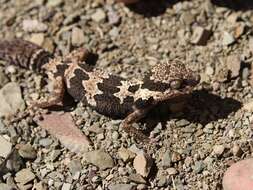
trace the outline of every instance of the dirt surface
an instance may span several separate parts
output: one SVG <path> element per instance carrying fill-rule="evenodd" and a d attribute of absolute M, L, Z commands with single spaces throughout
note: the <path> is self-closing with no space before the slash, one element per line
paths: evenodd
<path fill-rule="evenodd" d="M 140 190 L 151 189 L 173 190 L 194 189 L 222 189 L 222 177 L 227 168 L 235 162 L 252 156 L 253 148 L 252 134 L 253 106 L 252 88 L 249 81 L 253 55 L 253 3 L 249 1 L 231 0 L 219 1 L 201 0 L 187 1 L 143 0 L 136 4 L 126 5 L 109 0 L 77 0 L 73 1 L 55 0 L 0 0 L 0 39 L 20 37 L 38 44 L 58 55 L 63 55 L 78 47 L 86 47 L 95 54 L 92 64 L 101 69 L 128 78 L 142 78 L 153 65 L 178 58 L 201 75 L 201 83 L 187 100 L 187 105 L 175 113 L 167 115 L 166 106 L 152 113 L 150 117 L 158 115 L 160 119 L 148 120 L 143 124 L 139 123 L 135 127 L 142 127 L 153 124 L 149 135 L 157 141 L 152 150 L 146 150 L 145 145 L 137 142 L 123 131 L 120 126 L 121 121 L 107 118 L 79 104 L 70 104 L 60 111 L 70 112 L 77 126 L 93 143 L 90 152 L 82 154 L 76 154 L 68 150 L 44 129 L 33 121 L 34 113 L 21 117 L 22 111 L 12 117 L 5 117 L 7 110 L 0 110 L 2 117 L 0 121 L 0 189 L 9 189 L 13 187 L 20 189 L 68 189 L 99 190 L 136 189 Z M 26 105 L 42 96 L 45 91 L 44 78 L 36 73 L 11 66 L 4 62 L 0 62 L 0 94 L 7 95 L 15 87 L 15 106 Z M 5 99 L 0 99 L 1 106 Z M 18 151 L 12 148 L 16 146 Z"/>

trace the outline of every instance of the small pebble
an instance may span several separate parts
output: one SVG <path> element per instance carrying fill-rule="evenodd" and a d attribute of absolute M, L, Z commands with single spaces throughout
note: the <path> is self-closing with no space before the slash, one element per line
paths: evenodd
<path fill-rule="evenodd" d="M 4 157 L 5 158 L 11 153 L 12 149 L 12 144 L 6 140 L 6 139 L 1 136 L 0 137 L 0 157 Z"/>
<path fill-rule="evenodd" d="M 44 42 L 44 38 L 45 38 L 43 33 L 36 33 L 32 34 L 29 40 L 31 42 L 36 44 L 40 46 L 42 46 L 43 42 Z"/>
<path fill-rule="evenodd" d="M 104 11 L 102 10 L 104 9 L 97 9 L 95 13 L 91 15 L 92 20 L 96 22 L 104 22 L 106 18 L 106 15 Z"/>
<path fill-rule="evenodd" d="M 240 146 L 237 145 L 239 144 L 234 144 L 233 149 L 232 147 L 232 152 L 234 156 L 240 157 L 243 153 L 242 148 L 241 150 Z"/>
<path fill-rule="evenodd" d="M 9 82 L 11 83 L 7 83 L 0 91 L 0 116 L 6 116 L 14 114 L 19 108 L 19 110 L 23 110 L 25 108 L 25 104 L 23 99 L 22 96 L 20 87 L 18 84 L 14 82 Z"/>
<path fill-rule="evenodd" d="M 53 140 L 48 138 L 43 138 L 39 140 L 39 144 L 44 147 L 47 147 L 53 143 Z"/>
<path fill-rule="evenodd" d="M 109 185 L 109 190 L 134 190 L 135 186 L 132 184 L 112 184 L 114 185 Z"/>
<path fill-rule="evenodd" d="M 167 175 L 174 175 L 178 173 L 178 171 L 174 168 L 169 168 L 167 170 L 166 168 L 166 172 L 169 174 Z"/>
<path fill-rule="evenodd" d="M 39 20 L 23 20 L 22 24 L 23 28 L 24 31 L 27 32 L 43 32 L 47 31 L 48 27 L 47 25 L 43 23 L 38 21 Z"/>
<path fill-rule="evenodd" d="M 234 35 L 232 35 L 229 33 L 225 31 L 223 34 L 222 44 L 225 46 L 227 46 L 232 44 L 236 41 L 235 40 L 233 36 Z"/>
<path fill-rule="evenodd" d="M 33 147 L 29 144 L 24 144 L 26 145 L 21 145 L 18 150 L 19 153 L 21 157 L 25 158 L 26 159 L 36 159 L 37 155 L 37 154 Z"/>
<path fill-rule="evenodd" d="M 225 149 L 226 148 L 222 145 L 215 145 L 213 148 L 213 154 L 214 154 L 218 156 L 222 155 Z"/>
<path fill-rule="evenodd" d="M 33 178 L 34 180 L 36 176 L 34 174 L 30 169 L 24 169 L 20 170 L 20 171 L 16 173 L 15 177 L 15 181 L 18 183 L 25 184 L 33 180 Z"/>
<path fill-rule="evenodd" d="M 195 27 L 193 33 L 192 40 L 190 41 L 194 44 L 199 45 L 206 45 L 207 42 L 211 34 L 211 31 L 201 27 Z"/>
<path fill-rule="evenodd" d="M 71 190 L 71 184 L 69 183 L 63 183 L 61 190 Z"/>
<path fill-rule="evenodd" d="M 71 36 L 72 41 L 71 41 L 73 46 L 79 46 L 83 44 L 84 44 L 86 39 L 85 38 L 84 33 L 80 28 L 76 27 L 75 26 L 72 30 L 72 38 Z"/>
<path fill-rule="evenodd" d="M 109 168 L 111 168 L 115 165 L 114 164 L 113 160 L 110 155 L 102 150 L 97 150 L 89 152 L 88 152 L 84 154 L 85 160 L 90 163 L 94 164 L 94 165 L 99 167 L 102 170 Z"/>
<path fill-rule="evenodd" d="M 231 72 L 231 77 L 235 77 L 239 76 L 241 67 L 241 61 L 239 56 L 237 55 L 231 55 L 227 57 L 227 62 L 226 60 L 227 67 Z"/>
<path fill-rule="evenodd" d="M 172 162 L 172 157 L 171 159 L 172 156 L 171 151 L 167 150 L 164 154 L 162 160 L 162 166 L 166 168 L 171 166 Z"/>
<path fill-rule="evenodd" d="M 129 162 L 129 161 L 133 160 L 136 154 L 129 150 L 125 148 L 120 148 L 118 152 L 119 157 L 125 162 Z"/>

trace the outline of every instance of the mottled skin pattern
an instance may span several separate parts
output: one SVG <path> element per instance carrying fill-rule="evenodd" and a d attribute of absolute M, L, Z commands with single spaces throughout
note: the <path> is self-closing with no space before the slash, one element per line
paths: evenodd
<path fill-rule="evenodd" d="M 188 69 L 180 61 L 176 61 L 158 64 L 150 71 L 143 80 L 129 80 L 97 70 L 85 63 L 89 52 L 85 49 L 81 48 L 71 52 L 67 56 L 52 58 L 50 54 L 38 46 L 29 42 L 19 39 L 15 39 L 11 41 L 0 41 L 0 58 L 13 64 L 32 69 L 47 74 L 48 78 L 53 81 L 54 86 L 54 90 L 52 94 L 46 98 L 40 100 L 33 105 L 42 108 L 53 106 L 61 102 L 66 91 L 77 101 L 82 101 L 85 105 L 89 106 L 101 114 L 114 118 L 124 118 L 123 125 L 124 130 L 137 138 L 141 140 L 148 140 L 148 138 L 140 131 L 130 125 L 138 121 L 144 117 L 146 113 L 160 102 L 165 101 L 171 98 L 185 94 L 190 93 L 195 85 L 199 83 L 199 76 L 195 73 Z"/>

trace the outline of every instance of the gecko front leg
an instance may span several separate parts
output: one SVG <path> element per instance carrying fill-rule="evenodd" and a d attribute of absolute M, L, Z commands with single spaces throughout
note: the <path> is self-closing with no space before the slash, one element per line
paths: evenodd
<path fill-rule="evenodd" d="M 122 124 L 123 126 L 124 131 L 128 133 L 135 138 L 146 143 L 149 142 L 149 138 L 139 130 L 133 127 L 132 124 L 139 121 L 140 119 L 144 118 L 149 111 L 151 109 L 155 106 L 153 104 L 145 108 L 139 109 L 135 109 L 135 111 L 128 115 L 124 120 Z"/>

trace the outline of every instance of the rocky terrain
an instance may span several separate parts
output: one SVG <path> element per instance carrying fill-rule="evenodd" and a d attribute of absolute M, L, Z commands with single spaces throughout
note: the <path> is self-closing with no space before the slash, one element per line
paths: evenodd
<path fill-rule="evenodd" d="M 223 1 L 199 0 L 190 1 L 160 0 L 142 0 L 136 4 L 126 5 L 109 0 L 76 0 L 72 1 L 56 0 L 0 0 L 0 39 L 9 39 L 17 36 L 42 46 L 56 55 L 64 55 L 78 47 L 85 47 L 95 54 L 93 64 L 99 68 L 126 78 L 142 78 L 154 64 L 178 58 L 201 75 L 201 82 L 182 108 L 169 115 L 165 105 L 150 116 L 159 115 L 158 119 L 150 119 L 143 123 L 138 123 L 134 127 L 145 127 L 152 124 L 149 135 L 157 140 L 156 144 L 148 149 L 141 143 L 131 137 L 120 128 L 121 120 L 113 120 L 79 104 L 72 102 L 62 110 L 49 114 L 44 121 L 38 121 L 37 112 L 23 114 L 30 102 L 43 96 L 50 87 L 43 76 L 8 64 L 0 61 L 0 190 L 23 189 L 100 190 L 104 189 L 115 190 L 142 190 L 151 189 L 172 190 L 196 189 L 207 190 L 222 189 L 222 178 L 227 168 L 236 162 L 252 156 L 253 150 L 252 130 L 253 110 L 253 91 L 250 79 L 250 71 L 253 60 L 253 5 L 252 1 L 228 0 Z M 86 147 L 91 142 L 85 152 L 67 145 L 70 140 L 72 144 L 82 144 Z M 68 131 L 74 130 L 72 137 L 66 137 L 64 133 L 55 134 L 60 131 Z M 78 130 L 83 131 L 83 136 L 78 136 Z M 42 115 L 47 111 L 42 111 Z"/>

